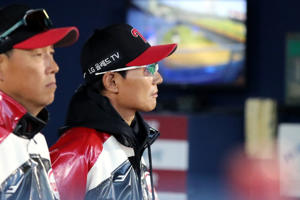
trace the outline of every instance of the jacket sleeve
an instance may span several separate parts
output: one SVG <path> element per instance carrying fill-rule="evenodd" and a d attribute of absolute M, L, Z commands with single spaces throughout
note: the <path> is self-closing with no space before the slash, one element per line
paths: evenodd
<path fill-rule="evenodd" d="M 96 135 L 95 133 L 87 133 L 90 131 L 86 128 L 74 128 L 69 130 L 59 139 L 57 143 L 53 145 L 50 149 L 50 153 L 54 174 L 58 189 L 61 200 L 83 200 L 85 195 L 86 189 L 87 175 L 90 169 L 93 165 L 95 160 L 96 160 L 102 149 L 96 148 L 98 147 L 94 145 L 97 140 L 95 139 Z"/>

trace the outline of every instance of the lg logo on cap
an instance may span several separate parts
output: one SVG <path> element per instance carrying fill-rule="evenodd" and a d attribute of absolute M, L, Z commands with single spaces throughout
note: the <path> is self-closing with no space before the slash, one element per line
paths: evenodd
<path fill-rule="evenodd" d="M 139 33 L 137 29 L 133 28 L 131 31 L 131 33 L 134 37 L 138 38 L 136 37 L 140 37 L 146 44 L 147 42 L 147 40 L 143 37 L 141 33 Z"/>

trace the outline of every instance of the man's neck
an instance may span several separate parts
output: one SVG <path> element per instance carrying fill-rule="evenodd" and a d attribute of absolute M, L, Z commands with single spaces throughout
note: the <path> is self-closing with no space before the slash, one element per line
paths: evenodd
<path fill-rule="evenodd" d="M 30 103 L 31 102 L 26 101 L 18 96 L 19 95 L 15 95 L 8 92 L 4 89 L 0 87 L 0 90 L 6 94 L 7 95 L 14 99 L 14 100 L 23 106 L 27 111 L 28 112 L 32 115 L 35 116 L 37 116 L 39 113 L 44 107 L 41 106 L 37 106 Z"/>
<path fill-rule="evenodd" d="M 112 99 L 109 99 L 111 104 L 113 107 L 119 114 L 126 123 L 130 126 L 135 116 L 136 111 L 132 110 L 133 109 L 124 108 L 115 103 Z"/>
<path fill-rule="evenodd" d="M 116 106 L 112 103 L 111 103 L 114 108 L 119 114 L 126 123 L 130 126 L 135 116 L 135 111 L 130 110 L 126 109 L 123 109 L 117 106 Z"/>

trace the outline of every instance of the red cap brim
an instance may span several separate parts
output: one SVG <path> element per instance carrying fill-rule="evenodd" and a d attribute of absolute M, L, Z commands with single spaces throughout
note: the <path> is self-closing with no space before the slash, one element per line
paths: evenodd
<path fill-rule="evenodd" d="M 165 44 L 167 45 L 162 45 L 152 46 L 150 47 L 140 55 L 136 58 L 130 62 L 125 65 L 127 66 L 139 66 L 146 65 L 158 62 L 166 57 L 170 55 L 176 50 L 177 46 L 177 44 Z"/>
<path fill-rule="evenodd" d="M 21 42 L 14 45 L 13 48 L 22 49 L 33 49 L 45 47 L 50 45 L 54 45 L 56 47 L 63 47 L 68 46 L 72 44 L 77 41 L 79 36 L 79 32 L 77 28 L 75 27 L 65 27 L 61 28 L 58 28 L 50 29 L 44 32 L 35 35 Z"/>

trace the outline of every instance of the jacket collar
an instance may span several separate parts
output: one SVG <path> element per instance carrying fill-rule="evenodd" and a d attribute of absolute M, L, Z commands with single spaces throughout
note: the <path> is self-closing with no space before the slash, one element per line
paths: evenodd
<path fill-rule="evenodd" d="M 27 112 L 25 108 L 11 97 L 1 91 L 0 92 L 0 127 L 19 136 L 30 139 L 43 128 L 48 120 L 48 113 L 46 109 L 45 108 L 39 113 L 37 117 L 34 116 Z"/>

